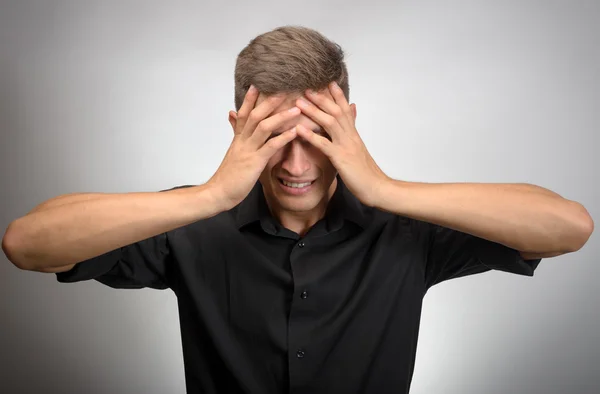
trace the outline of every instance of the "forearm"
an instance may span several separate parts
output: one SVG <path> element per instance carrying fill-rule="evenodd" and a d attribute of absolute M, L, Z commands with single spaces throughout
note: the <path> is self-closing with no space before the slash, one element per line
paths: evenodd
<path fill-rule="evenodd" d="M 587 240 L 591 218 L 583 206 L 579 203 L 562 198 L 558 194 L 534 185 L 522 184 L 462 183 L 422 183 L 391 180 L 387 185 L 378 205 L 379 209 L 447 227 L 506 245 L 519 251 L 536 252 L 569 252 L 579 249 Z"/>
<path fill-rule="evenodd" d="M 72 204 L 77 202 L 89 201 L 104 197 L 108 194 L 102 193 L 72 193 L 55 197 L 43 202 L 32 209 L 28 214 L 30 214 L 51 208 L 56 207 L 67 204 Z"/>
<path fill-rule="evenodd" d="M 201 219 L 213 216 L 221 211 L 208 188 L 203 185 L 163 192 L 151 192 L 108 194 L 101 193 L 65 195 L 42 204 L 28 214 L 12 222 L 9 226 L 3 239 L 3 249 L 10 261 L 21 269 L 34 270 L 46 270 L 76 263 L 185 225 Z"/>

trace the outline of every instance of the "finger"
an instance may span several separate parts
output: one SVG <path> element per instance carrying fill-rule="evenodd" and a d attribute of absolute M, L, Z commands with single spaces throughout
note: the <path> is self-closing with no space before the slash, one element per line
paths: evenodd
<path fill-rule="evenodd" d="M 316 92 L 309 89 L 306 93 L 306 97 L 314 104 L 323 111 L 337 119 L 344 130 L 353 125 L 352 118 L 353 118 L 351 109 L 344 97 L 343 92 L 341 94 L 344 99 L 345 103 L 339 99 L 340 103 L 336 100 L 330 83 L 328 90 L 324 92 Z M 328 91 L 331 97 L 324 93 Z M 334 93 L 338 95 L 339 91 Z"/>
<path fill-rule="evenodd" d="M 259 123 L 273 113 L 273 111 L 285 100 L 285 95 L 281 94 L 277 94 L 269 97 L 263 101 L 257 106 L 252 110 L 248 116 L 241 134 L 246 137 L 250 137 L 253 133 Z"/>
<path fill-rule="evenodd" d="M 348 101 L 343 91 L 335 81 L 334 81 L 329 84 L 329 90 L 336 103 L 342 110 L 347 116 L 352 116 L 352 111 Z"/>
<path fill-rule="evenodd" d="M 343 91 L 339 85 L 334 81 L 329 84 L 329 88 L 330 92 L 336 103 L 341 109 L 344 114 L 348 124 L 354 126 L 354 116 L 350 105 Z"/>
<path fill-rule="evenodd" d="M 324 128 L 333 139 L 337 139 L 344 131 L 341 125 L 336 118 L 329 114 L 324 112 L 319 107 L 303 98 L 299 98 L 296 100 L 296 104 L 302 111 L 304 113 L 318 124 Z"/>
<path fill-rule="evenodd" d="M 259 91 L 252 84 L 246 93 L 243 103 L 238 112 L 238 118 L 237 122 L 239 123 L 239 130 L 243 130 L 246 121 L 248 116 L 254 107 L 259 95 Z"/>
<path fill-rule="evenodd" d="M 258 151 L 259 154 L 263 156 L 266 160 L 270 159 L 278 150 L 282 148 L 291 141 L 296 138 L 297 134 L 297 127 L 295 127 L 271 139 L 262 146 Z"/>
<path fill-rule="evenodd" d="M 331 159 L 333 151 L 333 143 L 326 138 L 305 127 L 300 124 L 296 125 L 296 131 L 298 135 L 307 141 L 325 154 L 329 158 Z"/>
<path fill-rule="evenodd" d="M 278 131 L 282 129 L 285 124 L 299 115 L 301 111 L 298 107 L 293 107 L 287 110 L 282 111 L 263 120 L 259 123 L 249 138 L 257 147 L 262 146 L 269 137 L 279 134 Z"/>

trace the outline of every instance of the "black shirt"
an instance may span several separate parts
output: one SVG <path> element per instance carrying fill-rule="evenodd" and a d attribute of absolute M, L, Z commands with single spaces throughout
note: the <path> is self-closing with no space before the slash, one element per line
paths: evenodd
<path fill-rule="evenodd" d="M 139 288 L 172 289 L 177 297 L 180 320 L 187 393 L 301 393 L 324 394 L 369 393 L 408 393 L 414 367 L 423 297 L 430 287 L 445 280 L 483 272 L 491 269 L 531 276 L 541 260 L 524 260 L 516 250 L 451 229 L 378 210 L 364 205 L 351 194 L 338 174 L 338 186 L 328 206 L 325 217 L 315 224 L 304 237 L 281 226 L 270 214 L 259 181 L 245 200 L 233 209 L 79 263 L 69 271 L 55 274 L 61 283 L 93 279 L 113 288 Z"/>

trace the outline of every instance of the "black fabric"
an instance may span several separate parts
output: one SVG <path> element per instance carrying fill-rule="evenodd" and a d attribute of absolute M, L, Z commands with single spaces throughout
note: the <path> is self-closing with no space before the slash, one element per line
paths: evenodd
<path fill-rule="evenodd" d="M 413 373 L 423 298 L 430 287 L 446 280 L 493 270 L 532 276 L 541 259 L 525 261 L 516 250 L 457 231 L 364 206 L 349 192 L 338 175 L 338 186 L 323 219 L 316 223 L 304 237 L 282 227 L 270 214 L 259 182 L 245 200 L 231 210 L 79 263 L 70 271 L 56 274 L 59 282 L 72 282 L 93 279 L 113 288 L 172 288 L 178 299 L 187 393 L 337 393 L 408 393 Z"/>

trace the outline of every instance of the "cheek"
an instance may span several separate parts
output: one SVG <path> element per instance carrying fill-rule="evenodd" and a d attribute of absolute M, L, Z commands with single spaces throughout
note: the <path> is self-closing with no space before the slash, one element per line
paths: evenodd
<path fill-rule="evenodd" d="M 317 148 L 316 147 L 312 147 L 311 154 L 312 159 L 313 157 L 313 162 L 318 163 L 321 168 L 326 168 L 331 167 L 333 166 L 331 162 L 328 157 Z"/>

